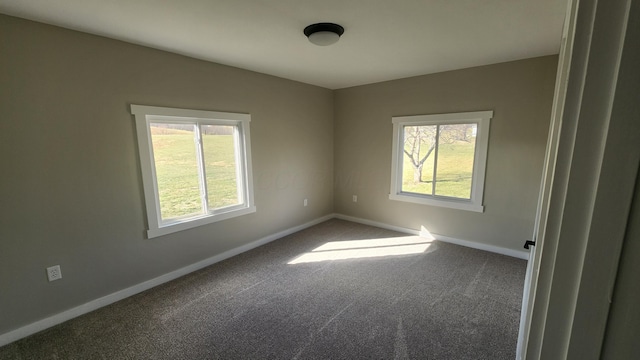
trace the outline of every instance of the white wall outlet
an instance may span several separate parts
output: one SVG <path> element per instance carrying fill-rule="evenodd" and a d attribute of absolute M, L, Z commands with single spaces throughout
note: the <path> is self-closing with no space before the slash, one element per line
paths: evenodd
<path fill-rule="evenodd" d="M 305 207 L 308 205 L 308 199 L 304 199 L 303 204 Z"/>
<path fill-rule="evenodd" d="M 355 204 L 357 201 L 357 195 L 353 195 L 352 199 Z"/>
<path fill-rule="evenodd" d="M 46 269 L 49 282 L 56 280 L 58 280 L 62 278 L 61 269 L 59 265 L 54 265 L 56 266 L 49 267 Z"/>

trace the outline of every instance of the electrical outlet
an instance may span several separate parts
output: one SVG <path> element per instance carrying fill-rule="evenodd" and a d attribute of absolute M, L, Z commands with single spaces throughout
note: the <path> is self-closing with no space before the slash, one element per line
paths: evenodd
<path fill-rule="evenodd" d="M 305 207 L 308 205 L 308 199 L 304 199 L 303 204 Z"/>
<path fill-rule="evenodd" d="M 56 266 L 49 267 L 46 269 L 49 282 L 56 280 L 58 280 L 62 278 L 61 269 L 59 265 L 54 265 Z"/>
<path fill-rule="evenodd" d="M 357 195 L 353 195 L 353 197 L 352 198 L 354 203 L 358 202 L 357 201 Z"/>

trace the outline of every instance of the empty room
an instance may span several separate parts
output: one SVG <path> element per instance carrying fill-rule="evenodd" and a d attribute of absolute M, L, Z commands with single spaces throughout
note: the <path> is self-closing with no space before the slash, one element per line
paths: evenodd
<path fill-rule="evenodd" d="M 412 1 L 206 0 L 164 1 L 0 0 L 0 359 L 631 359 L 640 352 L 636 337 L 640 330 L 640 288 L 634 276 L 640 270 L 639 101 L 640 6 L 638 0 L 603 1 L 557 0 L 529 1 Z"/>

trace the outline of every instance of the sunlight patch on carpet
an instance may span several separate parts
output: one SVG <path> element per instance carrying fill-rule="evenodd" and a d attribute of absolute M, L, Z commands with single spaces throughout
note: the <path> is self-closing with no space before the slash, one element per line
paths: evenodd
<path fill-rule="evenodd" d="M 407 255 L 423 253 L 431 246 L 432 240 L 417 236 L 400 237 L 342 241 L 328 242 L 320 246 L 315 249 L 296 258 L 288 263 L 290 265 L 304 263 L 339 260 Z"/>

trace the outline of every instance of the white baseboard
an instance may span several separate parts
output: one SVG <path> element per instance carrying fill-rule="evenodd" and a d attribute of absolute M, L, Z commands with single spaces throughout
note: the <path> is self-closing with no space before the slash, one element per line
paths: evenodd
<path fill-rule="evenodd" d="M 505 248 L 497 246 L 460 239 L 455 238 L 433 233 L 429 234 L 436 240 L 455 244 L 463 246 L 500 254 L 527 260 L 529 259 L 529 253 L 526 251 L 522 251 Z M 414 235 L 424 235 L 420 230 L 405 228 L 370 220 L 339 214 L 334 214 L 334 217 L 340 219 L 391 230 Z"/>
<path fill-rule="evenodd" d="M 344 220 L 363 224 L 381 228 L 400 232 L 415 235 L 421 235 L 420 231 L 412 229 L 391 225 L 384 223 L 350 216 L 336 213 L 333 217 Z"/>
<path fill-rule="evenodd" d="M 0 347 L 15 341 L 64 322 L 144 291 L 195 271 L 211 265 L 270 242 L 328 220 L 333 218 L 333 215 L 326 215 L 301 225 L 290 228 L 268 236 L 264 237 L 252 242 L 182 268 L 133 286 L 91 301 L 81 305 L 27 325 L 4 334 L 0 335 Z"/>
<path fill-rule="evenodd" d="M 126 298 L 185 275 L 273 241 L 280 238 L 302 230 L 331 219 L 335 218 L 387 229 L 414 235 L 422 235 L 419 230 L 400 227 L 379 222 L 340 214 L 330 214 L 311 221 L 256 240 L 252 242 L 182 268 L 133 286 L 105 296 L 22 327 L 4 334 L 0 335 L 0 347 L 33 334 Z M 431 233 L 434 239 L 442 241 L 528 260 L 528 252 L 509 249 L 445 236 Z"/>

